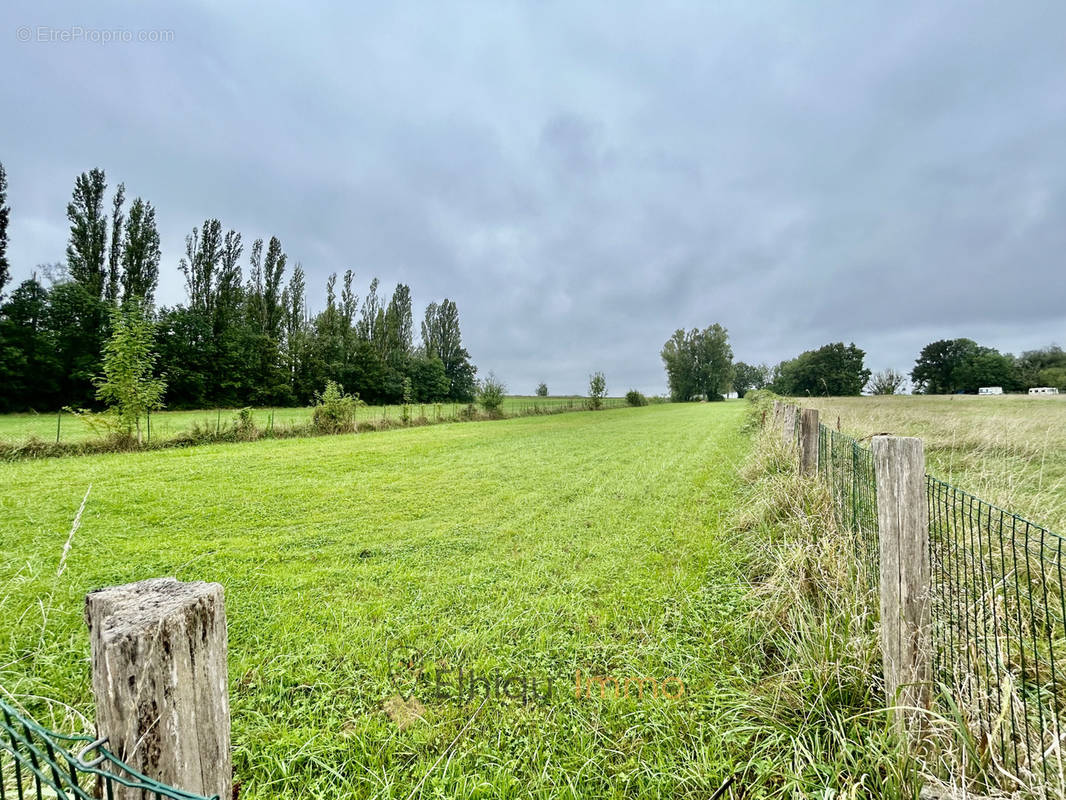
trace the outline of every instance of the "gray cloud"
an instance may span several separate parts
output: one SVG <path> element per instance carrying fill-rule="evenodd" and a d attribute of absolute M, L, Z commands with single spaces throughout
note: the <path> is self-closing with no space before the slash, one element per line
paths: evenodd
<path fill-rule="evenodd" d="M 766 3 L 665 4 L 479 3 L 331 7 L 196 4 L 180 7 L 9 3 L 0 12 L 5 122 L 0 128 L 0 158 L 8 169 L 13 216 L 10 253 L 18 279 L 64 254 L 64 209 L 76 173 L 96 165 L 157 205 L 164 247 L 163 302 L 183 300 L 177 263 L 188 229 L 213 215 L 250 238 L 275 234 L 308 272 L 313 297 L 322 297 L 327 273 L 352 267 L 364 286 L 376 274 L 386 287 L 407 281 L 419 305 L 447 295 L 458 301 L 468 347 L 482 370 L 494 370 L 516 391 L 530 391 L 542 378 L 556 391 L 582 391 L 589 371 L 604 369 L 612 389 L 664 390 L 658 350 L 673 329 L 720 322 L 729 328 L 738 358 L 773 362 L 832 340 L 854 341 L 867 350 L 869 366 L 908 368 L 920 347 L 933 338 L 965 335 L 1014 352 L 1066 339 L 1066 287 L 1061 260 L 1066 248 L 1066 7 L 1060 3 L 822 4 Z M 171 30 L 172 42 L 18 42 L 21 28 Z"/>

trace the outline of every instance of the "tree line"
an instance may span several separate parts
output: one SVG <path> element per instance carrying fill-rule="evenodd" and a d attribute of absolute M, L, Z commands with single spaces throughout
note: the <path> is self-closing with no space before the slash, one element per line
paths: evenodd
<path fill-rule="evenodd" d="M 726 329 L 716 323 L 704 329 L 676 330 L 661 350 L 672 401 L 681 402 L 701 399 L 716 400 L 732 389 L 741 397 L 749 390 L 768 389 L 785 396 L 852 396 L 862 394 L 896 394 L 907 388 L 908 376 L 889 368 L 873 374 L 865 365 L 866 352 L 853 343 L 830 343 L 769 367 L 734 360 Z M 1006 392 L 1023 391 L 1036 386 L 1055 387 L 1066 393 L 1066 352 L 1055 344 L 1016 356 L 978 345 L 975 341 L 963 338 L 933 342 L 923 348 L 909 377 L 914 393 L 938 394 L 959 393 L 976 394 L 981 386 L 1001 386 Z"/>
<path fill-rule="evenodd" d="M 1000 386 L 1007 392 L 1023 392 L 1033 387 L 1046 386 L 1066 391 L 1066 352 L 1057 345 L 1026 351 L 1018 356 L 979 345 L 970 338 L 933 341 L 922 349 L 909 376 L 911 391 L 921 394 L 976 394 L 981 387 Z M 862 394 L 896 394 L 907 388 L 908 376 L 891 368 L 872 374 L 864 365 L 865 352 L 853 344 L 833 343 L 801 354 L 794 359 L 783 361 L 773 367 L 739 362 L 734 365 L 733 387 L 742 396 L 748 390 L 766 388 L 783 395 L 815 395 L 844 396 Z"/>
<path fill-rule="evenodd" d="M 155 208 L 140 196 L 127 205 L 125 186 L 120 183 L 109 197 L 105 171 L 95 168 L 77 177 L 67 212 L 70 229 L 65 264 L 46 265 L 5 295 L 10 276 L 7 254 L 8 205 L 6 176 L 0 164 L 0 386 L 0 411 L 97 406 L 95 382 L 118 309 L 144 314 L 154 329 L 157 375 L 166 375 L 166 405 L 173 408 L 307 405 L 330 379 L 369 403 L 468 401 L 474 398 L 476 369 L 463 345 L 457 304 L 447 298 L 427 305 L 416 330 L 410 288 L 401 282 L 391 293 L 383 292 L 376 277 L 360 298 L 352 270 L 327 278 L 325 307 L 315 315 L 308 312 L 306 273 L 298 261 L 292 266 L 279 238 L 257 239 L 246 248 L 240 233 L 211 218 L 191 230 L 178 266 L 184 277 L 187 299 L 182 305 L 155 307 L 161 255 Z"/>

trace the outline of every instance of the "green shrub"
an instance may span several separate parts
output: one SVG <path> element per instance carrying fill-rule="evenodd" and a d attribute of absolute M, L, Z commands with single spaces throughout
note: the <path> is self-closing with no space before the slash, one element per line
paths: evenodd
<path fill-rule="evenodd" d="M 490 415 L 497 414 L 504 400 L 506 387 L 491 371 L 486 378 L 479 383 L 477 397 L 478 404 Z"/>
<path fill-rule="evenodd" d="M 626 401 L 628 405 L 636 407 L 648 405 L 648 399 L 640 392 L 636 390 L 629 390 L 625 396 Z"/>
<path fill-rule="evenodd" d="M 312 418 L 313 426 L 318 433 L 338 433 L 351 432 L 356 429 L 357 408 L 365 404 L 356 396 L 345 394 L 342 387 L 334 381 L 328 380 L 324 392 L 315 394 L 315 402 Z"/>

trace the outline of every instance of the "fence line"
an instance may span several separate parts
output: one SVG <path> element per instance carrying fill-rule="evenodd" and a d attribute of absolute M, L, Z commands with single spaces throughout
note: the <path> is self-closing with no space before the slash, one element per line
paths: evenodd
<path fill-rule="evenodd" d="M 980 499 L 928 473 L 924 477 L 928 516 L 929 664 L 937 710 L 967 726 L 974 751 L 968 755 L 969 769 L 982 772 L 986 781 L 1012 792 L 1038 781 L 1046 788 L 1066 789 L 1066 767 L 1061 750 L 1066 732 L 1066 595 L 1064 591 L 1064 537 Z M 857 560 L 877 586 L 881 550 L 874 450 L 859 440 L 819 424 L 817 474 L 830 491 L 835 519 L 840 527 L 854 534 Z M 784 441 L 795 442 L 799 432 L 797 417 L 783 406 L 780 421 Z"/>

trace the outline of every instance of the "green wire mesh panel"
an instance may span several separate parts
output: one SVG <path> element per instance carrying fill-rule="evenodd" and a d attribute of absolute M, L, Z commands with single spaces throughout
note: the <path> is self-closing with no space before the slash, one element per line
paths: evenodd
<path fill-rule="evenodd" d="M 179 800 L 219 800 L 182 791 L 157 782 L 133 770 L 108 751 L 99 740 L 93 741 L 91 737 L 59 734 L 42 727 L 0 699 L 0 800 L 21 800 L 49 798 L 60 800 L 85 800 L 134 796 L 140 798 L 171 798 Z"/>
<path fill-rule="evenodd" d="M 928 477 L 934 674 L 950 694 L 975 735 L 978 763 L 986 772 L 1003 778 L 1001 788 L 1012 790 L 1034 782 L 1061 787 L 1064 766 L 1061 751 L 1064 733 L 1063 702 L 1065 697 L 1062 670 L 1066 663 L 1066 600 L 1063 593 L 1063 537 L 984 502 L 936 478 Z"/>
<path fill-rule="evenodd" d="M 873 458 L 872 451 L 851 437 L 821 425 L 819 433 L 819 472 L 831 491 L 837 524 L 856 535 L 856 552 L 861 563 L 872 575 L 877 573 L 879 561 L 878 527 Z"/>

